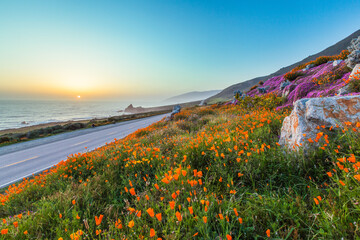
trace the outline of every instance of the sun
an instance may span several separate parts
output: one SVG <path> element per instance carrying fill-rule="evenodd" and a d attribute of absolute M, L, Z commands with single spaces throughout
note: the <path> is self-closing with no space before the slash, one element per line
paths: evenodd
<path fill-rule="evenodd" d="M 82 97 L 79 95 L 76 97 L 79 99 Z"/>

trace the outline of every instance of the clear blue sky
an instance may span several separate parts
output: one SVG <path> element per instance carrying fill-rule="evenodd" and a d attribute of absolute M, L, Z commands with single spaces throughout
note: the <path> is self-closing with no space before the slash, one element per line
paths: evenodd
<path fill-rule="evenodd" d="M 359 8 L 360 0 L 338 1 L 329 0 L 317 1 L 215 1 L 207 0 L 199 1 L 143 0 L 115 1 L 68 0 L 57 1 L 1 0 L 0 8 L 0 95 L 12 97 L 26 97 L 69 98 L 80 95 L 85 98 L 112 98 L 127 99 L 136 97 L 161 98 L 195 90 L 205 90 L 222 89 L 230 85 L 259 76 L 266 75 L 324 49 L 349 35 L 360 28 Z"/>

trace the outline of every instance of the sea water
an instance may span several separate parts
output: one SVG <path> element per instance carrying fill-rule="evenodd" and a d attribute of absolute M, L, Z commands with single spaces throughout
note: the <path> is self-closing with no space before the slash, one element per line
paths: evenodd
<path fill-rule="evenodd" d="M 125 109 L 130 104 L 129 102 L 113 101 L 86 101 L 82 100 L 66 101 L 62 101 L 28 100 L 0 100 L 0 130 L 13 128 L 17 128 L 51 122 L 60 122 L 72 120 L 83 120 L 97 118 L 102 118 L 112 116 L 116 116 L 124 114 L 124 113 L 118 111 Z"/>

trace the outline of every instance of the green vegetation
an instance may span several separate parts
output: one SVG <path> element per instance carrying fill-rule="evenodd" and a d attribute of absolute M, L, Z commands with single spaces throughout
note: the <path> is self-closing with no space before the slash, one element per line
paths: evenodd
<path fill-rule="evenodd" d="M 350 80 L 348 84 L 349 88 L 349 91 L 352 92 L 360 92 L 360 80 L 356 79 L 351 79 L 353 80 Z"/>
<path fill-rule="evenodd" d="M 306 74 L 301 71 L 296 71 L 294 72 L 290 72 L 284 75 L 284 78 L 290 81 L 294 81 L 297 77 L 303 76 Z"/>
<path fill-rule="evenodd" d="M 321 145 L 308 152 L 286 153 L 277 143 L 283 119 L 290 113 L 286 110 L 279 112 L 273 109 L 282 100 L 269 94 L 258 98 L 255 106 L 251 106 L 250 99 L 243 99 L 240 106 L 214 106 L 190 108 L 176 115 L 174 121 L 161 121 L 147 128 L 139 130 L 125 139 L 107 145 L 96 151 L 73 156 L 50 171 L 8 188 L 6 194 L 0 195 L 0 217 L 4 219 L 0 226 L 4 234 L 0 236 L 4 239 L 131 239 L 264 239 L 270 238 L 287 239 L 359 239 L 360 191 L 358 170 L 360 166 L 358 159 L 360 154 L 359 130 L 360 124 L 343 129 L 322 129 L 318 141 Z"/>
<path fill-rule="evenodd" d="M 343 50 L 340 54 L 332 56 L 321 56 L 317 58 L 317 59 L 300 65 L 293 69 L 292 72 L 294 72 L 302 69 L 306 67 L 307 65 L 312 64 L 315 66 L 318 66 L 329 61 L 340 60 L 345 60 L 348 56 L 351 53 L 347 50 Z"/>

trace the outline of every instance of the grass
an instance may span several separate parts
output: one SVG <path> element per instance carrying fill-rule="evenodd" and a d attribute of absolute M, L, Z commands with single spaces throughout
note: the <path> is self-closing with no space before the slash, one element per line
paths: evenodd
<path fill-rule="evenodd" d="M 114 142 L 92 152 L 72 156 L 49 171 L 10 187 L 1 196 L 0 216 L 3 220 L 0 227 L 3 232 L 2 239 L 207 239 L 266 239 L 270 238 L 289 239 L 354 239 L 360 237 L 358 225 L 360 213 L 360 176 L 357 172 L 360 166 L 358 159 L 360 151 L 359 126 L 349 126 L 345 129 L 322 129 L 323 137 L 318 139 L 320 146 L 305 154 L 301 152 L 286 152 L 277 143 L 283 119 L 288 115 L 288 111 L 275 111 L 269 101 L 271 97 L 264 100 L 260 107 L 221 106 L 217 105 L 191 108 L 176 115 L 174 121 L 161 121 L 138 131 L 124 139 Z"/>
<path fill-rule="evenodd" d="M 217 97 L 219 98 L 214 98 L 209 100 L 207 103 L 207 104 L 211 105 L 215 104 L 229 102 L 227 101 L 232 100 L 227 98 Z"/>

